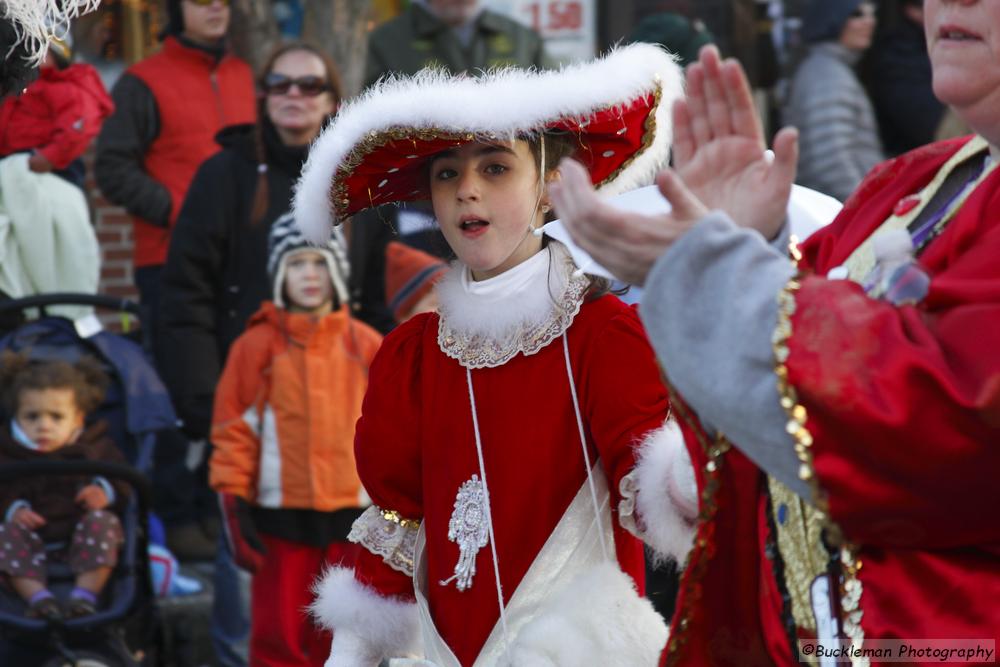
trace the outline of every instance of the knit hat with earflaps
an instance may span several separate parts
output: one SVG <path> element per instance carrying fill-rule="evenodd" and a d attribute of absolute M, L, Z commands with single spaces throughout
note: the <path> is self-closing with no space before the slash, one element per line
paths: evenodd
<path fill-rule="evenodd" d="M 656 173 L 668 163 L 671 136 L 671 106 L 682 94 L 682 74 L 673 57 L 657 45 L 635 44 L 618 48 L 602 58 L 556 70 L 539 71 L 508 68 L 489 71 L 478 77 L 456 77 L 440 70 L 426 69 L 411 77 L 388 77 L 345 105 L 313 145 L 295 192 L 293 212 L 306 237 L 320 242 L 328 237 L 330 227 L 361 210 L 387 203 L 430 199 L 427 162 L 438 153 L 474 141 L 501 141 L 538 136 L 548 132 L 571 135 L 577 147 L 574 155 L 588 170 L 600 193 L 617 194 L 651 183 Z"/>
<path fill-rule="evenodd" d="M 387 244 L 386 251 L 385 300 L 395 319 L 399 321 L 432 289 L 434 285 L 448 270 L 448 265 L 437 257 L 399 242 L 393 241 Z"/>
<path fill-rule="evenodd" d="M 283 289 L 288 259 L 299 252 L 312 251 L 321 253 L 326 261 L 339 304 L 345 304 L 349 301 L 347 284 L 349 273 L 345 239 L 338 229 L 323 244 L 313 244 L 305 238 L 296 226 L 292 213 L 286 213 L 275 221 L 270 230 L 268 242 L 268 257 L 267 270 L 272 282 L 273 302 L 280 307 L 285 307 Z"/>

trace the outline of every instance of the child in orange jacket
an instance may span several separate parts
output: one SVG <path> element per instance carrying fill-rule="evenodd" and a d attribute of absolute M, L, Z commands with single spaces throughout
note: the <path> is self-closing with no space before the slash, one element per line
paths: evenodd
<path fill-rule="evenodd" d="M 373 329 L 349 316 L 345 254 L 337 239 L 323 246 L 310 245 L 297 231 L 290 214 L 277 221 L 271 229 L 268 269 L 274 286 L 273 302 L 265 302 L 233 345 L 216 392 L 212 427 L 211 486 L 220 493 L 227 531 L 237 564 L 253 573 L 250 652 L 252 665 L 280 666 L 323 665 L 331 636 L 312 624 L 304 611 L 311 599 L 311 586 L 326 565 L 353 562 L 354 546 L 345 537 L 366 502 L 354 459 L 354 430 L 367 384 L 367 370 L 382 339 Z"/>

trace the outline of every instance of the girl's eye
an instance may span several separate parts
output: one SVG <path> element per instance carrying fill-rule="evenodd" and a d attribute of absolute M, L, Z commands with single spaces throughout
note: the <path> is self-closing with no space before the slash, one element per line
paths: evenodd
<path fill-rule="evenodd" d="M 495 175 L 503 174 L 508 168 L 504 165 L 495 163 L 487 166 L 485 171 L 490 174 Z"/>
<path fill-rule="evenodd" d="M 455 177 L 457 173 L 454 169 L 444 168 L 436 172 L 435 177 L 436 180 L 442 180 L 440 181 L 451 179 Z"/>

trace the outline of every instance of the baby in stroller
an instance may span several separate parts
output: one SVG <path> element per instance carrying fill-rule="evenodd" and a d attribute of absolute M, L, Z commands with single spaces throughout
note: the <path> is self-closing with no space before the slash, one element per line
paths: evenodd
<path fill-rule="evenodd" d="M 116 564 L 124 537 L 121 522 L 112 507 L 121 505 L 128 487 L 101 477 L 81 475 L 74 478 L 62 476 L 25 478 L 0 486 L 0 571 L 28 606 L 27 615 L 51 621 L 86 616 L 95 613 L 99 597 Z M 108 380 L 97 361 L 86 357 L 72 364 L 65 361 L 31 361 L 26 353 L 0 353 L 0 394 L 5 412 L 13 418 L 0 431 L 0 464 L 40 460 L 124 462 L 124 458 L 108 435 L 104 421 L 85 428 L 85 417 L 102 402 Z M 75 585 L 64 604 L 49 590 L 46 579 L 46 544 L 66 543 L 65 557 L 75 576 Z"/>

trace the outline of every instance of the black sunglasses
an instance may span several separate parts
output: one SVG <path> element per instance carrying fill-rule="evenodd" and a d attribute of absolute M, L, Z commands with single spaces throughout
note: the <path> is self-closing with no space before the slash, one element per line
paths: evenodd
<path fill-rule="evenodd" d="M 266 76 L 263 83 L 264 92 L 268 95 L 283 95 L 288 94 L 294 84 L 303 96 L 314 97 L 329 91 L 330 87 L 324 78 L 318 76 L 310 75 L 296 78 L 292 78 L 281 74 L 273 73 Z"/>

